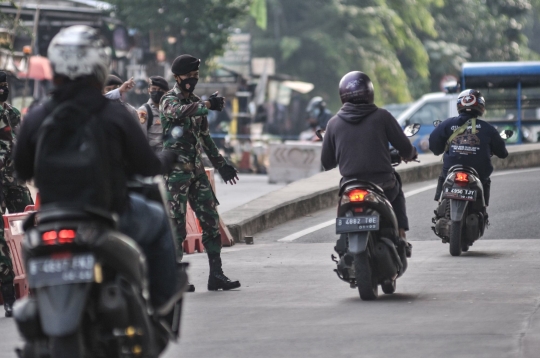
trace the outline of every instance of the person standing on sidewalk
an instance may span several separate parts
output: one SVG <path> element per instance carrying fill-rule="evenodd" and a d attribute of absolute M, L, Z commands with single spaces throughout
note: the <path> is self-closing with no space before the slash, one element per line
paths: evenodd
<path fill-rule="evenodd" d="M 149 78 L 149 83 L 148 92 L 150 97 L 147 103 L 139 107 L 138 112 L 139 122 L 146 127 L 148 140 L 151 147 L 155 152 L 160 152 L 163 147 L 163 129 L 161 122 L 159 111 L 159 103 L 164 94 L 169 91 L 169 86 L 167 81 L 163 77 L 157 76 L 153 76 Z"/>
<path fill-rule="evenodd" d="M 15 178 L 12 157 L 12 153 L 15 136 L 15 128 L 19 126 L 21 119 L 20 112 L 15 108 L 6 102 L 9 94 L 9 89 L 7 81 L 7 74 L 0 70 L 0 164 L 1 198 L 1 214 L 5 214 L 6 209 L 11 213 L 20 212 L 24 211 L 25 206 L 34 204 L 30 193 L 25 183 Z M 1 292 L 3 297 L 5 313 L 6 317 L 12 317 L 12 307 L 15 300 L 15 295 L 13 283 L 15 276 L 13 269 L 9 248 L 5 240 L 4 231 L 4 223 L 2 215 L 0 215 L 0 274 Z"/>
<path fill-rule="evenodd" d="M 219 172 L 225 182 L 235 184 L 238 179 L 236 169 L 225 161 L 210 136 L 207 115 L 209 110 L 223 110 L 225 97 L 218 97 L 217 93 L 209 97 L 208 101 L 203 101 L 193 93 L 199 78 L 200 60 L 190 55 L 183 55 L 175 58 L 171 69 L 177 84 L 162 97 L 159 108 L 161 121 L 163 128 L 163 149 L 175 151 L 178 155 L 177 162 L 171 171 L 165 175 L 167 186 L 171 217 L 175 226 L 178 243 L 178 256 L 182 258 L 182 244 L 187 235 L 186 226 L 186 213 L 188 200 L 199 221 L 203 231 L 202 240 L 209 259 L 210 271 L 207 290 L 229 290 L 241 287 L 240 281 L 232 281 L 224 275 L 220 255 L 222 246 L 217 207 L 218 203 L 202 163 L 201 148 L 205 151 L 213 165 Z"/>

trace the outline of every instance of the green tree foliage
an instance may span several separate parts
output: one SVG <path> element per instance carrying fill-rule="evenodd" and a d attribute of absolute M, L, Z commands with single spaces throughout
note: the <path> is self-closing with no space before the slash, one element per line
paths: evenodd
<path fill-rule="evenodd" d="M 268 31 L 261 31 L 252 26 L 254 55 L 259 56 L 271 56 L 276 58 L 278 71 L 315 83 L 316 89 L 314 93 L 323 95 L 336 107 L 339 102 L 337 89 L 340 78 L 349 71 L 361 70 L 369 74 L 375 85 L 377 103 L 404 102 L 412 100 L 411 92 L 416 94 L 418 85 L 425 87 L 429 82 L 428 55 L 418 35 L 435 36 L 434 21 L 429 12 L 429 6 L 436 4 L 435 0 L 268 0 Z"/>
<path fill-rule="evenodd" d="M 540 1 L 536 0 L 454 0 L 445 2 L 444 7 L 432 8 L 433 15 L 435 19 L 435 28 L 438 34 L 437 38 L 425 39 L 425 44 L 430 57 L 431 86 L 433 90 L 437 90 L 439 86 L 439 80 L 445 74 L 459 75 L 462 63 L 466 61 L 504 61 L 527 60 L 538 56 L 528 48 L 528 40 L 523 31 L 527 20 L 531 20 L 534 5 L 538 10 Z"/>
<path fill-rule="evenodd" d="M 181 53 L 189 53 L 204 60 L 212 57 L 221 54 L 229 36 L 229 28 L 235 24 L 239 19 L 248 13 L 251 0 L 199 0 L 195 1 L 189 0 L 107 0 L 115 6 L 115 13 L 127 26 L 137 29 L 145 33 L 153 33 L 154 38 L 160 38 L 163 48 L 171 58 Z M 170 36 L 176 38 L 176 43 L 170 45 L 167 41 Z"/>

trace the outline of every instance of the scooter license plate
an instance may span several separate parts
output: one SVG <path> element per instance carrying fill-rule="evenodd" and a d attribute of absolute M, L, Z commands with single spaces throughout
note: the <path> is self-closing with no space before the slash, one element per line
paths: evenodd
<path fill-rule="evenodd" d="M 476 201 L 477 192 L 478 191 L 469 189 L 463 188 L 445 188 L 444 194 L 443 198 L 455 199 L 459 200 L 472 201 Z"/>
<path fill-rule="evenodd" d="M 362 215 L 364 216 L 344 217 L 340 217 L 336 219 L 336 234 L 337 234 L 366 231 L 374 231 L 379 230 L 380 223 L 380 219 L 379 215 Z"/>
<path fill-rule="evenodd" d="M 54 256 L 43 258 L 31 258 L 28 262 L 27 269 L 28 283 L 31 288 L 36 288 L 74 283 L 94 282 L 94 268 L 96 261 L 94 255 L 90 253 L 82 254 L 64 256 Z"/>

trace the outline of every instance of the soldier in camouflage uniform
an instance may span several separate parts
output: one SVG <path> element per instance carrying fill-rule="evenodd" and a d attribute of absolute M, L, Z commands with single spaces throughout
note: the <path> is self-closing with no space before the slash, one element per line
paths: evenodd
<path fill-rule="evenodd" d="M 6 209 L 11 213 L 20 212 L 24 211 L 25 207 L 33 204 L 32 198 L 28 189 L 24 182 L 17 180 L 14 176 L 14 170 L 13 161 L 11 160 L 13 145 L 15 138 L 14 130 L 20 123 L 21 117 L 19 111 L 6 102 L 9 92 L 6 73 L 0 70 L 0 177 L 2 190 L 1 193 L 1 213 L 5 215 Z M 15 276 L 13 271 L 9 248 L 6 243 L 4 233 L 4 224 L 3 219 L 0 214 L 0 276 L 1 290 L 3 298 L 6 317 L 12 316 L 12 306 L 15 300 L 13 281 Z"/>
<path fill-rule="evenodd" d="M 214 94 L 206 101 L 202 101 L 192 93 L 198 81 L 200 60 L 188 55 L 182 55 L 175 59 L 171 68 L 177 83 L 174 88 L 165 94 L 160 101 L 160 116 L 163 129 L 163 148 L 178 153 L 178 158 L 173 170 L 165 176 L 169 196 L 170 214 L 175 226 L 178 243 L 178 256 L 182 256 L 182 244 L 186 237 L 186 208 L 188 200 L 200 223 L 203 231 L 202 241 L 209 259 L 210 269 L 208 290 L 231 289 L 241 287 L 239 282 L 230 280 L 223 274 L 220 254 L 221 250 L 221 237 L 219 229 L 219 216 L 216 208 L 218 204 L 201 159 L 201 147 L 205 151 L 213 166 L 218 170 L 225 181 L 236 185 L 237 176 L 236 171 L 220 154 L 210 135 L 207 117 L 208 110 L 223 110 L 224 98 Z"/>

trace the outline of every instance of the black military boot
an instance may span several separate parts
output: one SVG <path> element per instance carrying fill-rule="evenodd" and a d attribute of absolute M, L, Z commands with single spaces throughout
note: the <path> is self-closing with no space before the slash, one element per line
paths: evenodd
<path fill-rule="evenodd" d="M 239 281 L 232 281 L 224 275 L 222 268 L 222 262 L 219 254 L 208 254 L 209 260 L 210 270 L 208 284 L 208 291 L 216 291 L 220 289 L 225 290 L 229 290 L 239 288 L 241 285 Z"/>
<path fill-rule="evenodd" d="M 2 284 L 1 289 L 3 300 L 4 301 L 5 317 L 12 317 L 13 315 L 13 305 L 16 299 L 15 296 L 15 292 L 14 288 L 13 283 L 9 283 L 11 284 Z"/>

